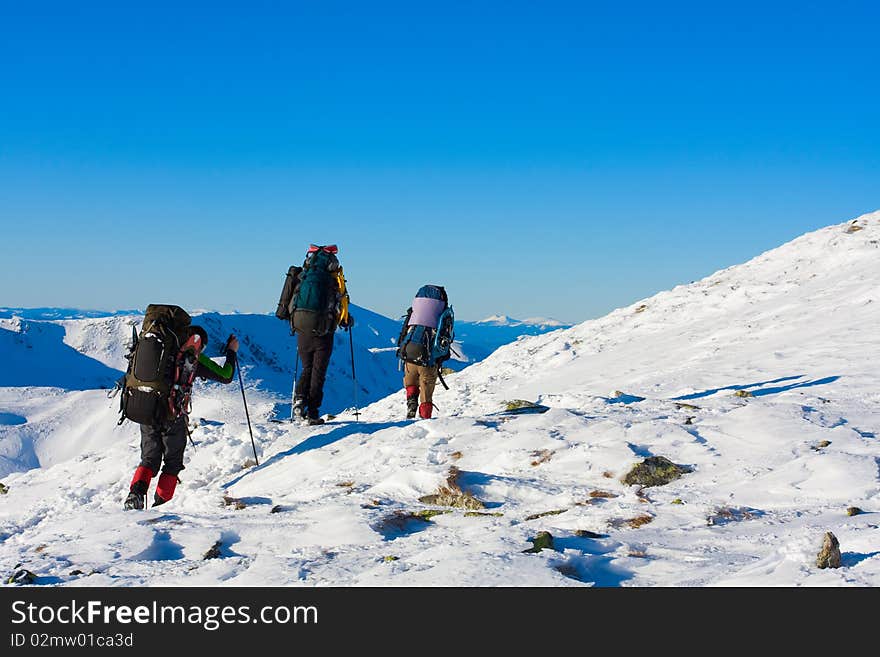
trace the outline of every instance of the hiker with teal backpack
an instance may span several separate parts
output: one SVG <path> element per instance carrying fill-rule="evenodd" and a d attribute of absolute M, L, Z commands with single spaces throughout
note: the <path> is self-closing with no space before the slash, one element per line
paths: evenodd
<path fill-rule="evenodd" d="M 421 419 L 430 419 L 434 408 L 433 393 L 438 379 L 448 389 L 442 377 L 442 364 L 451 357 L 451 350 L 454 339 L 454 313 L 444 288 L 436 285 L 424 285 L 418 291 L 405 317 L 397 343 L 397 356 L 404 364 L 404 387 L 406 395 L 407 419 L 414 419 L 417 411 Z"/>
<path fill-rule="evenodd" d="M 239 344 L 235 335 L 230 335 L 225 346 L 225 362 L 222 367 L 204 354 L 208 339 L 207 333 L 202 327 L 191 324 L 190 315 L 179 306 L 151 304 L 147 307 L 140 334 L 133 328 L 132 342 L 127 357 L 129 363 L 126 374 L 120 381 L 120 424 L 127 419 L 141 425 L 141 460 L 131 481 L 129 492 L 124 504 L 125 509 L 144 509 L 151 480 L 161 470 L 154 496 L 153 507 L 163 504 L 172 499 L 179 480 L 178 475 L 184 468 L 183 460 L 188 434 L 188 418 L 191 408 L 192 387 L 196 377 L 230 384 L 235 372 Z"/>
<path fill-rule="evenodd" d="M 349 312 L 349 301 L 343 269 L 337 257 L 338 249 L 335 245 L 318 246 L 311 244 L 301 268 L 293 266 L 289 268 L 275 317 L 289 321 L 292 334 L 296 334 L 298 357 L 302 367 L 300 377 L 296 383 L 292 405 L 292 415 L 313 425 L 323 424 L 320 414 L 326 375 L 333 349 L 335 331 L 338 326 L 350 331 L 354 321 Z"/>

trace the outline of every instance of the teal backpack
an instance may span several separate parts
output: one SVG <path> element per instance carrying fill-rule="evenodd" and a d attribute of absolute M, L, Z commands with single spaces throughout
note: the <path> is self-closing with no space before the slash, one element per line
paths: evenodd
<path fill-rule="evenodd" d="M 304 264 L 299 283 L 294 295 L 291 306 L 291 311 L 304 310 L 318 313 L 326 311 L 335 301 L 335 297 L 331 298 L 335 291 L 335 280 L 332 273 L 339 268 L 338 260 L 335 255 L 322 248 L 309 254 Z"/>

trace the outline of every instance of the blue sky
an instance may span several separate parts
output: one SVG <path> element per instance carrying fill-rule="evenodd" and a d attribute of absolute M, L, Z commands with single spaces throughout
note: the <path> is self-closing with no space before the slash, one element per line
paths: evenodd
<path fill-rule="evenodd" d="M 474 319 L 496 313 L 582 320 L 737 263 L 805 232 L 880 208 L 880 44 L 875 34 L 880 12 L 876 2 L 607 3 L 501 2 L 453 3 L 13 3 L 0 0 L 0 214 L 3 230 L 0 305 L 129 308 L 167 300 L 192 308 L 273 312 L 288 264 L 300 261 L 309 242 L 336 242 L 355 303 L 397 317 L 421 283 L 445 283 L 459 317 Z"/>

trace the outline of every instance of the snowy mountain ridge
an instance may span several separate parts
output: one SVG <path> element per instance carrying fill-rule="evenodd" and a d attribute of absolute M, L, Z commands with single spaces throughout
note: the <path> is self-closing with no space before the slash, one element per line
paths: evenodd
<path fill-rule="evenodd" d="M 104 390 L 0 383 L 0 465 L 8 492 L 0 497 L 0 574 L 20 563 L 36 576 L 35 585 L 188 586 L 192 585 L 573 586 L 880 586 L 880 555 L 877 550 L 880 376 L 875 365 L 880 359 L 880 212 L 805 235 L 751 260 L 576 326 L 515 340 L 480 362 L 446 377 L 451 389 L 436 392 L 436 419 L 406 422 L 400 391 L 362 408 L 359 422 L 347 411 L 325 426 L 311 428 L 268 422 L 279 400 L 270 383 L 249 383 L 247 391 L 260 463 L 256 468 L 238 388 L 206 385 L 196 392 L 191 446 L 176 497 L 166 506 L 137 513 L 120 509 L 137 457 L 137 427 L 118 426 Z M 677 477 L 661 486 L 632 483 L 633 467 L 652 457 L 678 464 Z M 818 569 L 815 557 L 827 530 L 840 539 L 840 568 Z M 212 337 L 236 326 L 221 316 Z M 220 558 L 203 558 L 213 545 Z M 242 336 L 258 329 L 240 324 Z M 526 405 L 522 414 L 504 410 Z M 83 346 L 88 336 L 70 338 Z"/>
<path fill-rule="evenodd" d="M 866 326 L 878 315 L 877 286 L 880 275 L 880 211 L 846 223 L 823 228 L 762 254 L 744 264 L 720 270 L 700 281 L 677 287 L 560 332 L 528 338 L 498 349 L 481 367 L 531 375 L 525 387 L 537 392 L 546 378 L 563 380 L 571 388 L 569 363 L 590 358 L 590 373 L 577 372 L 575 384 L 604 380 L 622 382 L 659 391 L 687 394 L 688 388 L 675 389 L 670 374 L 699 363 L 710 368 L 722 350 L 745 349 L 752 366 L 774 367 L 798 358 L 785 344 L 841 343 L 849 325 Z M 874 341 L 866 336 L 865 350 L 874 350 Z M 655 354 L 658 339 L 663 350 Z M 665 383 L 655 383 L 658 373 Z M 801 369 L 811 364 L 798 362 Z M 479 376 L 478 370 L 467 374 Z"/>

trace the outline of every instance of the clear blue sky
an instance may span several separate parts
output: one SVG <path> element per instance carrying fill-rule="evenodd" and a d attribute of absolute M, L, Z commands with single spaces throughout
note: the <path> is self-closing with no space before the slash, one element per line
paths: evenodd
<path fill-rule="evenodd" d="M 473 319 L 494 313 L 582 320 L 746 259 L 805 232 L 880 208 L 880 5 L 876 2 L 635 3 L 476 2 L 472 3 L 232 2 L 0 2 L 0 219 L 3 227 L 0 305 L 132 308 L 158 300 L 221 310 L 273 312 L 288 264 L 301 261 L 308 242 L 338 242 L 354 302 L 396 317 L 423 282 L 446 284 L 459 317 Z"/>

